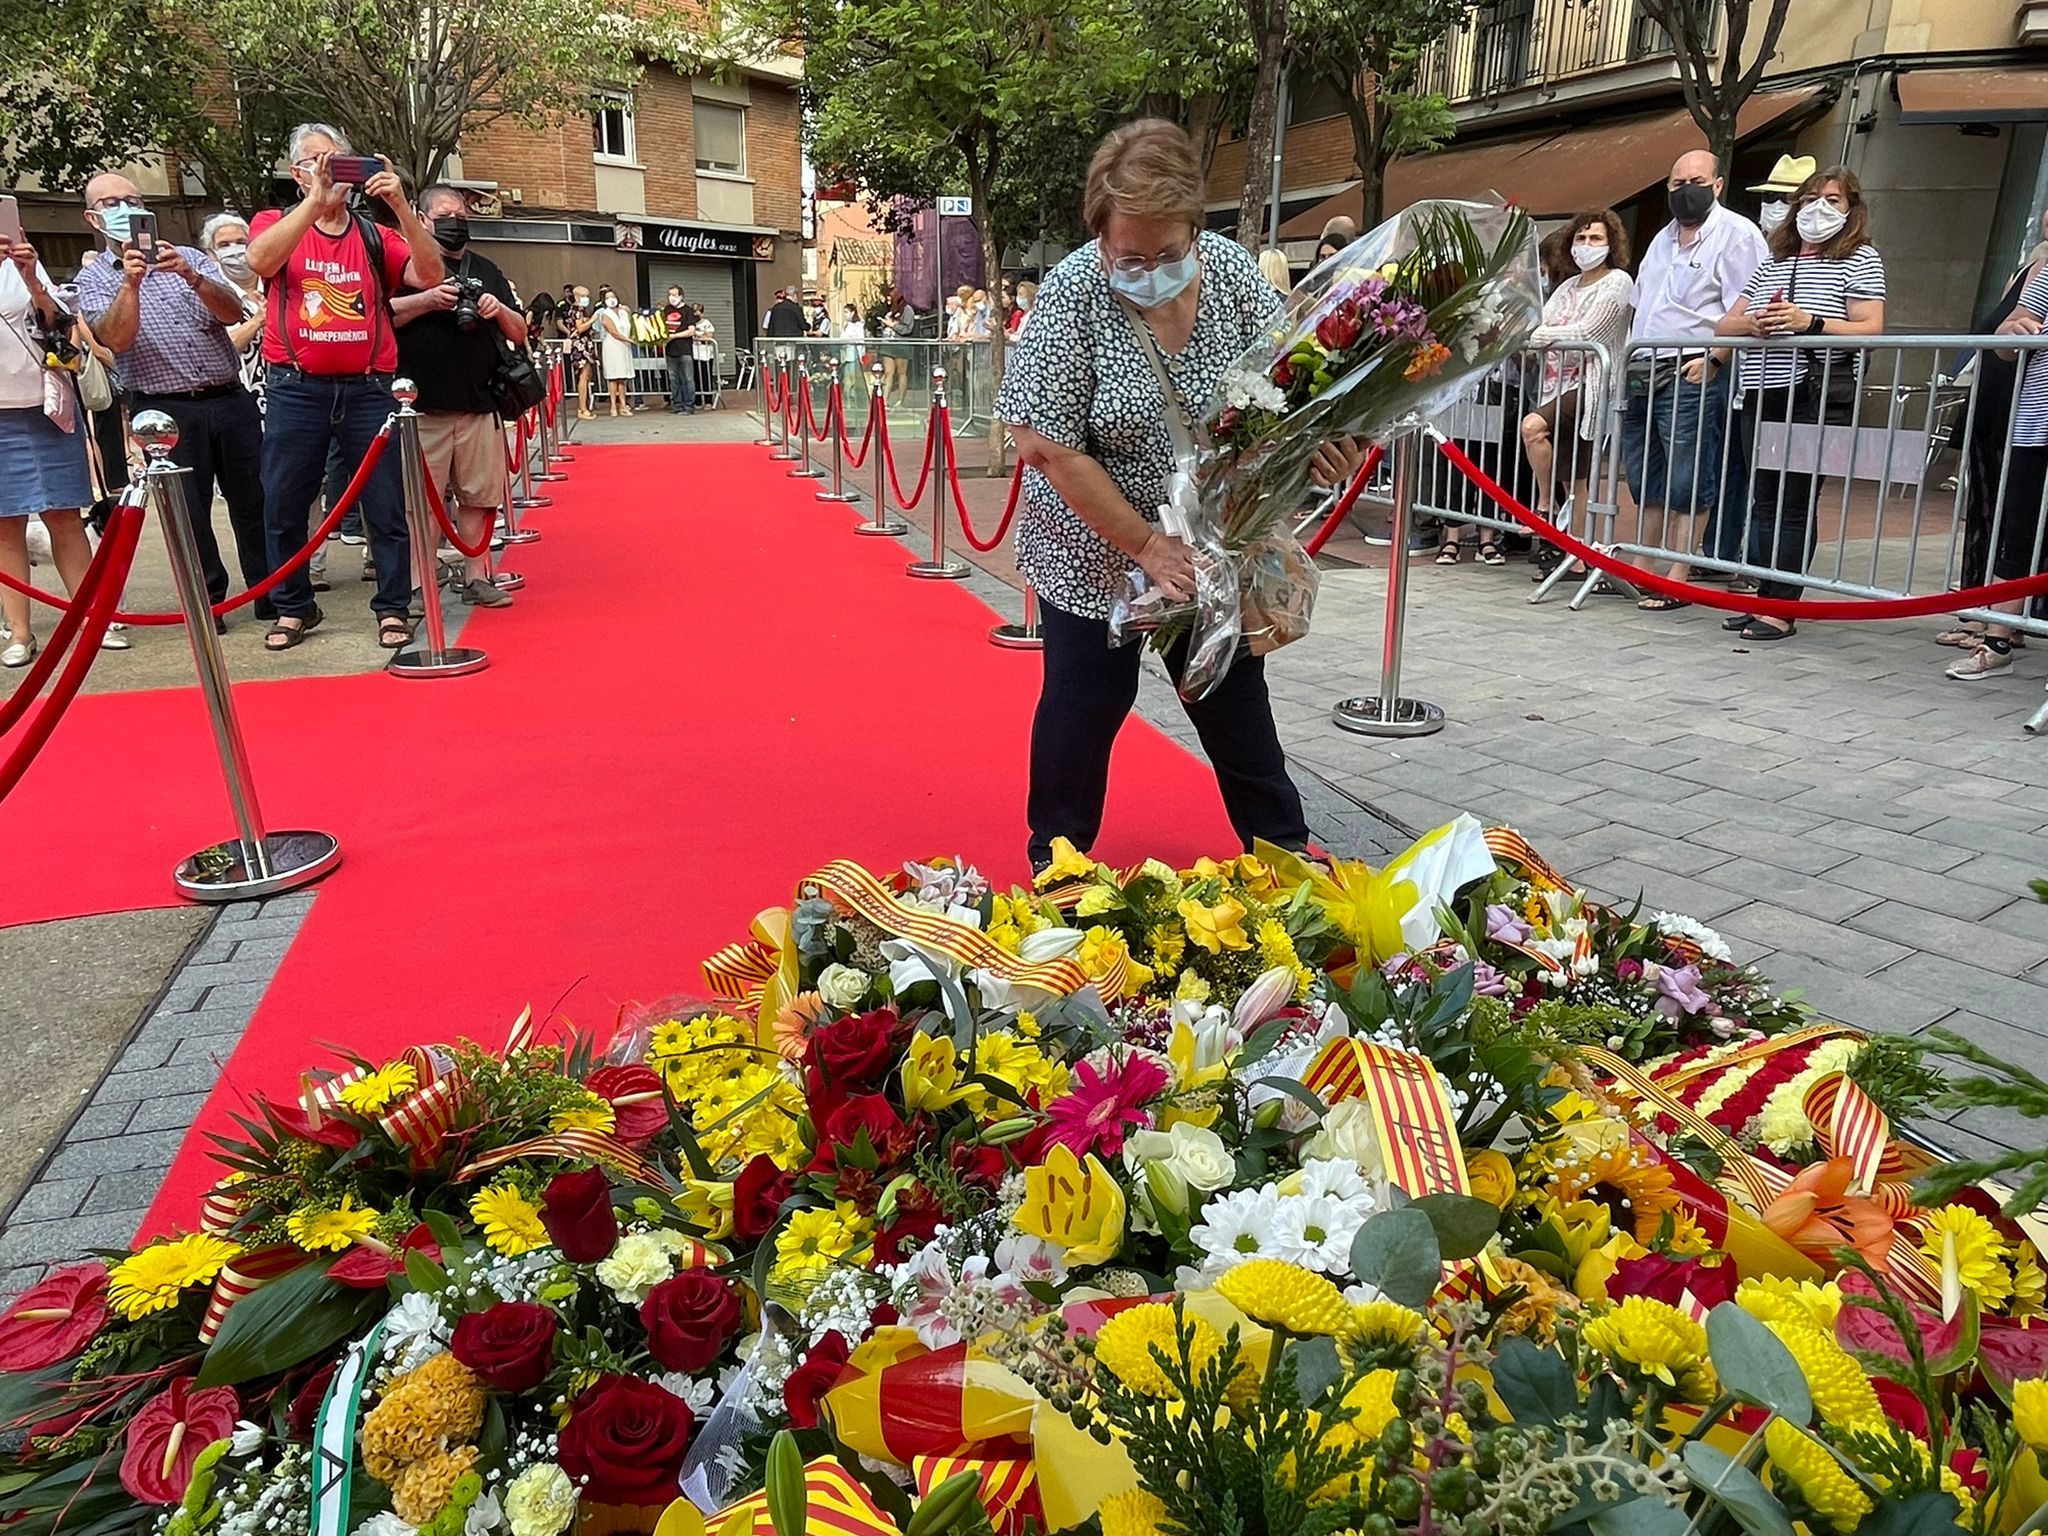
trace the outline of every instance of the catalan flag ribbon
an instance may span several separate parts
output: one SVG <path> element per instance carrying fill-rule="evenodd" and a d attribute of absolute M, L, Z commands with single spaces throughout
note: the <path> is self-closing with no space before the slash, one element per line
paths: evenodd
<path fill-rule="evenodd" d="M 1543 859 L 1519 832 L 1507 827 L 1486 828 L 1483 835 L 1485 842 L 1499 864 L 1529 881 L 1533 885 L 1558 890 L 1572 890 L 1570 882 Z"/>
<path fill-rule="evenodd" d="M 973 1470 L 980 1478 L 980 1502 L 999 1536 L 1023 1536 L 1028 1522 L 1035 1522 L 1034 1528 L 1043 1529 L 1046 1520 L 1038 1492 L 1035 1465 L 1029 1458 L 1000 1458 L 953 1456 L 914 1456 L 910 1465 L 920 1500 L 929 1496 L 934 1488 L 963 1471 Z"/>
<path fill-rule="evenodd" d="M 807 1512 L 804 1528 L 805 1536 L 898 1536 L 898 1525 L 886 1515 L 861 1483 L 829 1454 L 807 1463 L 804 1470 Z M 710 1517 L 705 1526 L 709 1536 L 775 1536 L 764 1490 Z"/>
<path fill-rule="evenodd" d="M 738 1007 L 766 1024 L 772 1023 L 773 1015 L 796 993 L 798 986 L 798 958 L 791 933 L 791 915 L 786 908 L 767 908 L 754 918 L 749 939 L 722 947 L 702 965 L 710 992 L 721 1001 Z"/>
<path fill-rule="evenodd" d="M 230 1309 L 238 1302 L 276 1279 L 308 1262 L 308 1255 L 292 1244 L 283 1244 L 254 1250 L 240 1255 L 223 1268 L 215 1279 L 198 1335 L 200 1343 L 211 1343 Z"/>
<path fill-rule="evenodd" d="M 1802 1106 L 1815 1129 L 1819 1147 L 1823 1155 L 1848 1157 L 1854 1172 L 1853 1190 L 1873 1197 L 1889 1181 L 1899 1181 L 1910 1172 L 1900 1151 L 1892 1142 L 1888 1118 L 1874 1100 L 1844 1074 L 1837 1072 L 1820 1078 L 1809 1087 Z"/>
<path fill-rule="evenodd" d="M 1369 1108 L 1389 1179 L 1414 1199 L 1437 1193 L 1470 1194 L 1468 1174 L 1444 1085 L 1433 1065 L 1425 1058 L 1360 1039 L 1346 1038 L 1331 1042 L 1311 1066 L 1304 1083 L 1329 1103 L 1357 1097 Z"/>
<path fill-rule="evenodd" d="M 972 1355 L 964 1342 L 938 1351 L 927 1351 L 910 1328 L 880 1327 L 854 1351 L 844 1374 L 824 1399 L 825 1412 L 839 1441 L 857 1453 L 907 1466 L 918 1455 L 1013 1454 L 1029 1444 L 1037 1395 L 1027 1382 L 997 1362 Z"/>

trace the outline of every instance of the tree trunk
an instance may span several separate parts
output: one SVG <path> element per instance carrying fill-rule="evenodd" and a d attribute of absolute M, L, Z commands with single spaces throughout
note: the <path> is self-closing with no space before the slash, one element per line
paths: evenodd
<path fill-rule="evenodd" d="M 1339 82 L 1339 89 L 1345 91 L 1345 108 L 1354 140 L 1354 159 L 1361 178 L 1361 233 L 1377 226 L 1384 217 L 1384 178 L 1389 157 L 1386 151 L 1389 114 L 1383 109 L 1377 78 L 1368 73 L 1356 97 L 1350 95 L 1350 82 Z"/>
<path fill-rule="evenodd" d="M 1257 251 L 1261 244 L 1275 138 L 1280 129 L 1278 118 L 1279 79 L 1285 48 L 1288 0 L 1249 0 L 1248 7 L 1258 54 L 1258 66 L 1246 137 L 1246 158 L 1236 239 L 1249 250 Z"/>
<path fill-rule="evenodd" d="M 1724 178 L 1733 175 L 1732 165 L 1737 139 L 1736 110 L 1726 110 L 1717 116 L 1707 131 L 1708 147 L 1714 154 L 1719 172 Z M 1735 105 L 1737 111 L 1742 103 L 1738 101 Z"/>

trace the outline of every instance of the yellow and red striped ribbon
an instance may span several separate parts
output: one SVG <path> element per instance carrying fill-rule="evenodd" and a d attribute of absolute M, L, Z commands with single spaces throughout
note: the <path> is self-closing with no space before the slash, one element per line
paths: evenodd
<path fill-rule="evenodd" d="M 1468 1175 L 1445 1088 L 1433 1065 L 1424 1058 L 1367 1041 L 1349 1038 L 1334 1041 L 1321 1052 L 1306 1076 L 1304 1084 L 1328 1102 L 1361 1098 L 1370 1110 L 1390 1180 L 1415 1199 L 1434 1193 L 1470 1194 Z"/>
<path fill-rule="evenodd" d="M 1509 827 L 1494 827 L 1483 830 L 1483 839 L 1497 862 L 1526 879 L 1533 885 L 1561 890 L 1575 889 L 1570 882 L 1538 854 L 1520 833 Z"/>
<path fill-rule="evenodd" d="M 199 1229 L 216 1236 L 229 1237 L 247 1208 L 247 1199 L 237 1183 L 222 1179 L 202 1198 L 198 1210 Z"/>
<path fill-rule="evenodd" d="M 1038 1495 L 1035 1465 L 1031 1459 L 917 1455 L 911 1458 L 911 1468 L 919 1500 L 929 1497 L 934 1488 L 962 1471 L 973 1470 L 980 1479 L 980 1501 L 998 1536 L 1023 1536 L 1028 1520 L 1043 1528 L 1044 1516 Z"/>
<path fill-rule="evenodd" d="M 417 1085 L 376 1118 L 378 1126 L 397 1144 L 405 1147 L 421 1164 L 431 1162 L 458 1115 L 468 1084 L 446 1051 L 439 1047 L 408 1046 L 397 1059 L 413 1067 Z M 325 1115 L 342 1104 L 342 1090 L 366 1076 L 369 1069 L 358 1067 L 343 1073 L 316 1078 L 308 1073 L 302 1080 L 301 1103 L 316 1126 Z"/>
<path fill-rule="evenodd" d="M 1872 1195 L 1886 1177 L 1886 1154 L 1891 1148 L 1889 1123 L 1883 1111 L 1868 1094 L 1841 1072 L 1833 1072 L 1819 1079 L 1807 1089 L 1803 1106 L 1824 1155 L 1849 1158 L 1853 1171 L 1852 1189 L 1858 1194 Z M 1893 1153 L 1891 1178 L 1903 1173 L 1903 1162 Z"/>
<path fill-rule="evenodd" d="M 892 936 L 905 939 L 969 968 L 987 970 L 1014 984 L 1036 987 L 1057 996 L 1071 995 L 1090 983 L 1083 969 L 1070 958 L 1031 963 L 1000 948 L 978 928 L 936 913 L 919 910 L 900 901 L 882 881 L 852 861 L 838 860 L 824 866 L 800 885 L 799 896 L 804 899 L 828 898 L 841 904 Z"/>
<path fill-rule="evenodd" d="M 897 1524 L 885 1514 L 860 1482 L 830 1455 L 809 1462 L 804 1469 L 807 1510 L 804 1536 L 898 1536 Z M 775 1536 L 765 1491 L 758 1492 L 711 1517 L 706 1525 L 710 1536 Z"/>
<path fill-rule="evenodd" d="M 294 1245 L 281 1244 L 240 1254 L 221 1270 L 215 1279 L 198 1335 L 199 1341 L 205 1345 L 212 1342 L 229 1310 L 238 1302 L 276 1279 L 308 1262 L 308 1255 Z"/>
<path fill-rule="evenodd" d="M 680 1187 L 665 1171 L 610 1133 L 582 1128 L 573 1128 L 536 1137 L 488 1152 L 471 1161 L 455 1174 L 456 1182 L 466 1182 L 481 1177 L 513 1161 L 528 1157 L 561 1157 L 586 1159 L 613 1169 L 632 1181 L 663 1193 L 675 1193 Z"/>

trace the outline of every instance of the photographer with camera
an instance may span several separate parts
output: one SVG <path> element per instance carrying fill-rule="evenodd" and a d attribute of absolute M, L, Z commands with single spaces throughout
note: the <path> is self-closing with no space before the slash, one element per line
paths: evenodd
<path fill-rule="evenodd" d="M 423 191 L 418 206 L 451 271 L 441 283 L 400 294 L 392 303 L 402 369 L 417 385 L 418 432 L 425 469 L 455 520 L 463 543 L 479 544 L 506 498 L 508 483 L 505 443 L 493 381 L 509 361 L 521 360 L 528 329 L 509 283 L 495 264 L 470 248 L 466 200 L 459 188 L 439 183 Z M 513 601 L 490 580 L 488 559 L 468 556 L 461 597 L 474 606 L 504 607 Z"/>
<path fill-rule="evenodd" d="M 105 243 L 82 267 L 77 282 L 79 309 L 100 342 L 114 354 L 117 379 L 132 412 L 157 409 L 171 416 L 179 430 L 171 460 L 190 473 L 184 487 L 200 562 L 213 603 L 228 596 L 229 580 L 211 517 L 216 489 L 225 500 L 244 586 L 254 587 L 269 574 L 262 487 L 262 419 L 254 397 L 243 384 L 241 357 L 229 329 L 244 319 L 242 298 L 210 256 L 195 248 L 146 239 L 148 206 L 132 181 L 116 171 L 90 177 L 84 191 L 86 219 Z M 109 463 L 106 472 L 111 487 L 123 466 Z M 258 602 L 257 616 L 269 619 L 268 603 Z"/>
<path fill-rule="evenodd" d="M 248 265 L 268 286 L 264 346 L 267 409 L 263 461 L 266 531 L 273 570 L 300 551 L 309 536 L 310 508 L 321 487 L 331 443 L 350 467 L 358 465 L 391 412 L 398 345 L 390 298 L 402 286 L 431 289 L 445 276 L 441 250 L 410 204 L 388 159 L 353 156 L 340 130 L 310 122 L 292 130 L 288 157 L 303 200 L 288 212 L 265 210 L 252 221 Z M 398 457 L 388 452 L 364 487 L 361 506 L 377 577 L 372 603 L 381 648 L 394 651 L 409 643 L 412 581 Z M 278 585 L 273 600 L 279 617 L 264 639 L 267 650 L 294 648 L 322 619 L 308 574 L 301 569 Z M 391 209 L 399 229 L 384 229 L 351 207 L 353 187 Z"/>

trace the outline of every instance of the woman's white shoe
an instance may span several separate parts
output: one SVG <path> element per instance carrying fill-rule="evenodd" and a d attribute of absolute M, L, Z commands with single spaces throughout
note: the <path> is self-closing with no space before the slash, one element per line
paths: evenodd
<path fill-rule="evenodd" d="M 37 653 L 37 641 L 32 637 L 26 641 L 17 641 L 6 646 L 4 650 L 0 650 L 0 667 L 11 668 L 19 668 L 27 665 Z"/>

